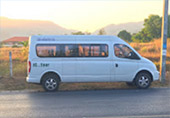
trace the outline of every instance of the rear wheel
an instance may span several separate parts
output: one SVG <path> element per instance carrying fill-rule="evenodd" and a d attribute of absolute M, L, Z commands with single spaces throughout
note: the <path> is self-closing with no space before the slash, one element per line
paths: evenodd
<path fill-rule="evenodd" d="M 143 72 L 140 73 L 136 76 L 135 83 L 137 87 L 137 88 L 142 89 L 146 89 L 150 86 L 152 81 L 151 82 L 151 77 L 149 73 Z"/>
<path fill-rule="evenodd" d="M 59 82 L 59 79 L 56 74 L 51 74 L 53 73 L 45 75 L 42 79 L 44 79 L 42 81 L 42 85 L 45 91 L 53 92 L 58 90 L 60 80 Z"/>

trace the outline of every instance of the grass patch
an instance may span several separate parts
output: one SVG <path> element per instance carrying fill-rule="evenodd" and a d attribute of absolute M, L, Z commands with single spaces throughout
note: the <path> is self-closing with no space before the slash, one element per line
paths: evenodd
<path fill-rule="evenodd" d="M 14 78 L 6 77 L 1 77 L 0 80 L 0 88 L 1 92 L 3 90 L 23 90 L 28 89 L 32 90 L 30 89 L 38 90 L 42 90 L 41 86 L 34 84 L 29 84 L 26 82 L 26 78 L 24 77 L 12 77 Z"/>
<path fill-rule="evenodd" d="M 27 62 L 25 61 L 14 61 L 12 62 L 13 72 L 13 76 L 25 76 L 26 78 L 27 72 Z M 9 66 L 9 61 L 0 61 L 0 76 L 3 77 L 1 76 L 5 77 L 9 77 L 10 76 L 10 72 L 9 68 L 10 64 Z"/>

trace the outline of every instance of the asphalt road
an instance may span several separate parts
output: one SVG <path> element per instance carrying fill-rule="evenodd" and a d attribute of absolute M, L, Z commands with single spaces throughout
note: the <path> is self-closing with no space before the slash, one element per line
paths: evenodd
<path fill-rule="evenodd" d="M 131 90 L 108 90 L 86 91 L 62 91 L 54 93 L 42 92 L 27 92 L 23 91 L 19 92 L 0 92 L 0 118 L 145 118 L 143 117 L 150 118 L 170 118 L 170 88 L 151 88 L 146 90 L 139 90 L 135 89 Z"/>

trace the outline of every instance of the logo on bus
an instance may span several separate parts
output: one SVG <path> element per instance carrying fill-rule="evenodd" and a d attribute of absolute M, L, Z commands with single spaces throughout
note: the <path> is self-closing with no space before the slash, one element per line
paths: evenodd
<path fill-rule="evenodd" d="M 49 64 L 47 63 L 43 63 L 37 64 L 39 63 L 33 63 L 33 67 L 49 67 Z"/>

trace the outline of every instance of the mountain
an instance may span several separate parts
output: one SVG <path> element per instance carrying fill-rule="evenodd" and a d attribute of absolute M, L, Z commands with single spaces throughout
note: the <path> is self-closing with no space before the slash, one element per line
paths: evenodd
<path fill-rule="evenodd" d="M 71 32 L 75 32 L 75 30 L 70 30 L 62 27 L 52 22 L 48 21 L 33 20 L 29 20 L 11 19 L 4 17 L 0 17 L 0 41 L 16 36 L 26 36 L 42 34 L 51 35 L 56 35 L 71 34 Z"/>
<path fill-rule="evenodd" d="M 72 30 L 64 28 L 50 21 L 32 20 L 11 19 L 4 17 L 0 17 L 0 41 L 16 36 L 25 36 L 36 35 L 41 34 L 41 35 L 45 34 L 46 35 L 57 35 L 70 34 L 73 32 L 77 32 L 77 30 Z M 107 35 L 116 35 L 122 30 L 127 30 L 128 32 L 135 33 L 141 30 L 142 27 L 143 29 L 143 23 L 145 22 L 131 22 L 129 23 L 120 24 L 116 25 L 112 24 L 105 27 L 103 27 Z M 100 29 L 99 29 L 92 33 L 93 34 L 98 34 L 98 33 Z"/>
<path fill-rule="evenodd" d="M 122 30 L 126 30 L 132 34 L 135 33 L 139 32 L 143 27 L 144 22 L 142 21 L 140 22 L 132 22 L 120 24 L 117 25 L 113 24 L 106 26 L 102 28 L 101 29 L 104 29 L 107 35 L 116 35 Z M 97 29 L 99 30 L 97 30 L 92 34 L 98 34 L 98 33 L 100 29 Z"/>

